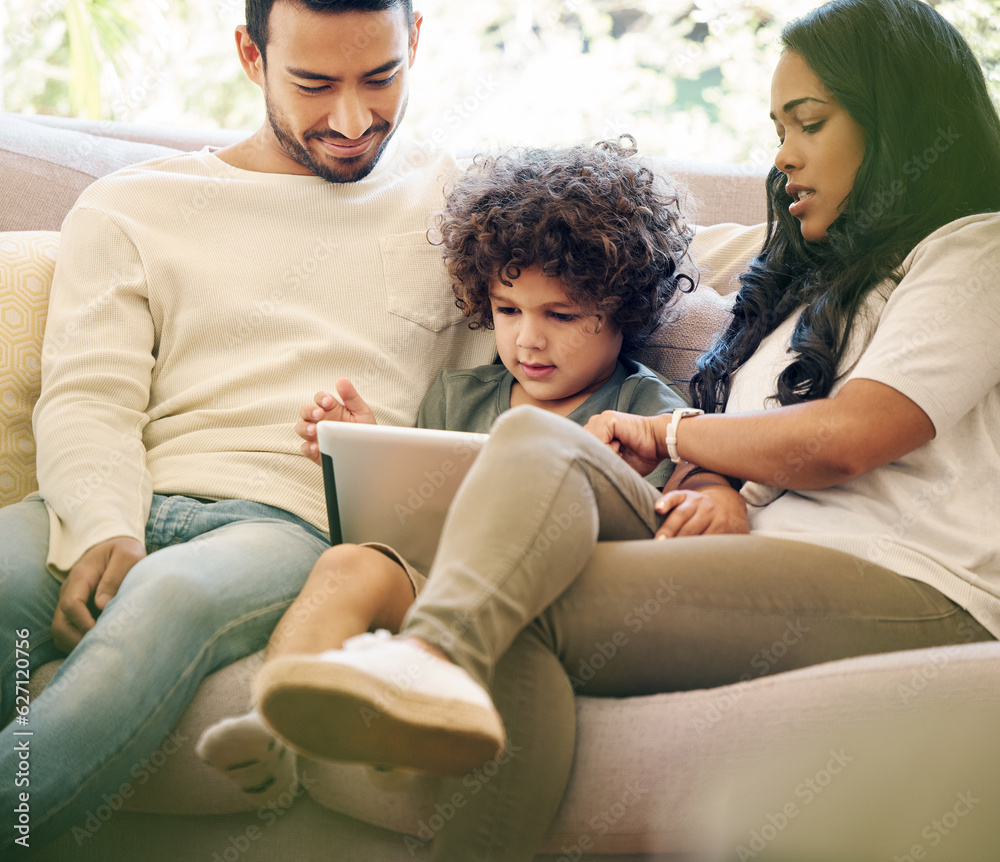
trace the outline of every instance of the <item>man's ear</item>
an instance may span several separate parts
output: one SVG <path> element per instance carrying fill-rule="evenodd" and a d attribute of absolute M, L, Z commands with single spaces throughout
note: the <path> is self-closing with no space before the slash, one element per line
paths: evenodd
<path fill-rule="evenodd" d="M 235 30 L 235 38 L 241 64 L 250 80 L 263 88 L 264 82 L 264 57 L 248 33 L 246 25 L 238 25 Z"/>
<path fill-rule="evenodd" d="M 414 23 L 410 31 L 409 40 L 409 54 L 408 67 L 412 67 L 415 60 L 416 52 L 419 40 L 420 29 L 423 18 L 421 13 L 414 11 Z"/>

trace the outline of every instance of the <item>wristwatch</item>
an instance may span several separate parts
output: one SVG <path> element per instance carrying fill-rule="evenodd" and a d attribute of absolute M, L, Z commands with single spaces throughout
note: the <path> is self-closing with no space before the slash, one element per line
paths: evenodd
<path fill-rule="evenodd" d="M 677 450 L 677 428 L 681 419 L 690 416 L 704 415 L 704 410 L 688 407 L 683 407 L 672 410 L 672 419 L 668 426 L 666 433 L 666 443 L 668 455 L 671 461 L 676 464 L 681 460 Z"/>

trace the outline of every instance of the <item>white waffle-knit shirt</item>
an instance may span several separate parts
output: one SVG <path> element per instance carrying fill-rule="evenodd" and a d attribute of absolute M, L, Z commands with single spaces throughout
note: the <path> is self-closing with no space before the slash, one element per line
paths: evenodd
<path fill-rule="evenodd" d="M 42 393 L 34 413 L 39 491 L 50 509 L 49 569 L 65 573 L 90 546 L 119 535 L 143 539 L 152 493 L 178 493 L 215 499 L 245 499 L 281 507 L 326 530 L 322 481 L 316 466 L 300 454 L 294 427 L 299 408 L 341 376 L 349 377 L 383 424 L 413 425 L 421 398 L 443 367 L 472 367 L 492 361 L 495 351 L 492 332 L 469 330 L 456 306 L 439 250 L 425 235 L 442 203 L 442 184 L 456 169 L 453 161 L 393 138 L 372 174 L 355 183 L 333 184 L 315 176 L 250 172 L 231 167 L 207 149 L 135 165 L 98 180 L 85 191 L 63 224 L 43 346 Z"/>

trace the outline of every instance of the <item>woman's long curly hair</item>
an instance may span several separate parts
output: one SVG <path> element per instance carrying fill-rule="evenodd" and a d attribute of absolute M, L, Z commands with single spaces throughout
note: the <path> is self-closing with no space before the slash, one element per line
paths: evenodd
<path fill-rule="evenodd" d="M 677 192 L 637 160 L 635 141 L 628 135 L 618 140 L 560 150 L 514 149 L 496 156 L 477 156 L 470 168 L 447 187 L 444 212 L 437 218 L 437 228 L 458 306 L 470 319 L 470 328 L 493 328 L 489 290 L 495 282 L 510 286 L 523 270 L 537 267 L 547 276 L 562 279 L 568 299 L 616 328 L 623 336 L 623 351 L 639 346 L 659 326 L 663 310 L 679 288 L 694 289 L 694 279 L 679 269 L 688 251 L 690 233 L 679 211 Z"/>
<path fill-rule="evenodd" d="M 919 0 L 835 0 L 790 23 L 782 32 L 783 49 L 797 52 L 864 131 L 865 153 L 843 211 L 821 242 L 804 242 L 798 222 L 788 213 L 787 176 L 773 167 L 767 179 L 768 226 L 763 248 L 742 277 L 730 328 L 702 358 L 690 387 L 695 404 L 713 413 L 725 409 L 734 372 L 756 351 L 762 340 L 797 309 L 805 306 L 790 341 L 794 358 L 779 377 L 775 399 L 781 406 L 826 397 L 837 379 L 856 315 L 868 294 L 881 283 L 899 280 L 899 266 L 916 243 L 946 223 L 969 214 L 1000 211 L 1000 122 L 979 65 L 963 37 L 932 8 Z"/>

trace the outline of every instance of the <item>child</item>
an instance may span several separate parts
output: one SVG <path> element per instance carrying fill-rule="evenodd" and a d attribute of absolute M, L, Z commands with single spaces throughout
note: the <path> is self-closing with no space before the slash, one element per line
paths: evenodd
<path fill-rule="evenodd" d="M 676 207 L 678 199 L 635 160 L 634 140 L 559 151 L 527 150 L 478 160 L 448 191 L 438 226 L 457 301 L 473 326 L 494 329 L 501 364 L 443 372 L 425 396 L 418 415 L 418 427 L 487 432 L 502 411 L 529 404 L 582 424 L 605 409 L 652 416 L 685 406 L 683 399 L 657 374 L 622 355 L 641 344 L 658 325 L 664 309 L 682 283 L 693 289 L 694 281 L 680 270 L 690 238 Z M 425 578 L 388 546 L 334 546 L 319 559 L 303 591 L 274 630 L 267 659 L 293 655 L 307 663 L 325 660 L 320 654 L 372 629 L 397 631 Z M 257 712 L 210 727 L 199 743 L 199 754 L 234 780 L 248 793 L 262 792 L 293 767 Z M 319 420 L 375 423 L 373 413 L 348 380 L 339 379 L 335 397 L 323 391 L 303 409 L 296 430 L 303 437 L 302 452 L 319 463 L 315 424 Z M 699 476 L 698 490 L 675 491 L 669 503 L 677 524 L 702 518 L 711 498 L 724 497 L 745 518 L 745 506 L 729 485 L 716 476 Z M 646 479 L 662 489 L 674 465 L 666 459 Z"/>

